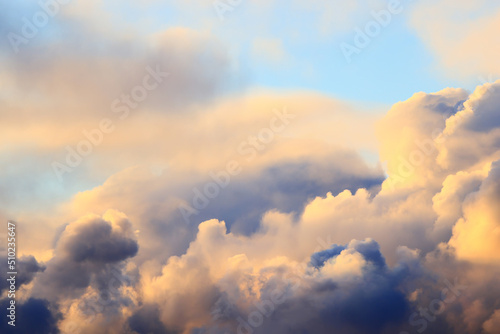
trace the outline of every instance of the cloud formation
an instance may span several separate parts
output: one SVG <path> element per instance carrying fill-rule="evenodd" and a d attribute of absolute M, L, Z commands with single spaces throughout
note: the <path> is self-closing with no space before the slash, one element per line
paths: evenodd
<path fill-rule="evenodd" d="M 85 216 L 78 220 L 67 225 L 57 242 L 54 257 L 47 263 L 46 268 L 42 274 L 38 276 L 33 288 L 33 295 L 56 301 L 61 298 L 76 297 L 81 296 L 87 287 L 92 286 L 101 291 L 104 289 L 103 284 L 109 284 L 111 266 L 123 263 L 127 259 L 136 255 L 138 250 L 138 245 L 130 222 L 124 214 L 114 211 L 109 211 L 102 217 L 91 215 Z"/>
<path fill-rule="evenodd" d="M 106 2 L 90 1 L 69 4 L 17 57 L 9 53 L 0 57 L 7 70 L 1 74 L 1 111 L 0 134 L 0 180 L 1 220 L 14 216 L 19 222 L 18 333 L 102 334 L 353 333 L 439 333 L 468 334 L 497 333 L 500 320 L 499 258 L 500 250 L 500 112 L 500 81 L 481 85 L 473 92 L 449 87 L 433 93 L 420 92 L 389 107 L 385 117 L 354 102 L 300 89 L 284 92 L 262 88 L 247 89 L 248 71 L 235 55 L 245 47 L 222 42 L 211 29 L 218 16 L 198 22 L 206 29 L 137 23 L 131 31 L 114 30 L 118 15 L 99 14 Z M 416 29 L 448 65 L 471 64 L 470 72 L 497 71 L 491 53 L 470 54 L 469 45 L 483 51 L 483 41 L 494 31 L 496 11 L 478 14 L 472 22 L 439 21 L 441 10 L 453 7 L 458 14 L 469 11 L 471 2 L 462 0 L 452 7 L 444 0 L 410 12 Z M 345 10 L 338 10 L 338 2 L 326 5 L 307 2 L 315 27 L 325 34 L 348 27 L 362 5 L 343 4 Z M 273 64 L 293 63 L 288 43 L 259 31 L 252 36 L 253 56 Z M 84 141 L 92 143 L 92 150 L 58 180 L 50 163 L 72 160 Z M 244 3 L 249 19 L 262 9 L 269 24 L 277 2 Z M 0 305 L 6 310 L 8 286 L 4 269 L 0 274 Z M 0 12 L 0 34 L 16 29 L 16 23 Z M 193 2 L 172 1 L 178 9 L 199 17 Z M 92 142 L 103 119 L 114 126 L 96 142 Z M 293 1 L 285 8 L 304 8 L 304 1 Z M 142 4 L 132 1 L 127 9 L 141 10 Z M 249 34 L 228 28 L 225 34 Z M 447 39 L 450 32 L 467 38 Z M 9 4 L 6 13 L 18 8 L 19 4 Z M 13 330 L 1 322 L 2 333 Z M 200 8 L 213 10 L 208 0 Z M 342 12 L 342 20 L 332 22 Z"/>
<path fill-rule="evenodd" d="M 174 181 L 184 174 L 156 174 L 137 167 L 118 174 L 96 189 L 76 196 L 68 205 L 76 212 L 92 209 L 104 215 L 83 215 L 65 227 L 57 238 L 52 258 L 43 265 L 28 257 L 30 272 L 24 298 L 37 298 L 47 304 L 62 333 L 78 328 L 81 333 L 159 333 L 292 332 L 328 333 L 334 328 L 340 333 L 380 333 L 417 330 L 445 333 L 475 333 L 493 331 L 500 306 L 495 298 L 500 295 L 495 283 L 498 268 L 497 202 L 498 162 L 494 102 L 498 94 L 497 83 L 480 87 L 470 96 L 464 90 L 448 89 L 432 94 L 421 93 L 395 105 L 378 125 L 381 158 L 387 161 L 387 176 L 384 181 L 378 171 L 363 164 L 355 154 L 341 151 L 329 151 L 329 159 L 321 160 L 311 155 L 294 161 L 288 153 L 265 160 L 266 153 L 248 165 L 248 171 L 233 180 L 190 225 L 183 221 L 178 207 L 184 201 L 173 194 L 188 194 L 208 181 L 203 177 L 187 185 Z M 135 229 L 127 216 L 109 207 L 130 212 L 137 224 Z M 454 149 L 464 138 L 463 131 L 469 133 L 463 150 Z M 476 140 L 484 143 L 480 152 L 473 149 Z M 212 215 L 229 221 L 206 220 Z M 263 188 L 267 195 L 258 200 Z"/>

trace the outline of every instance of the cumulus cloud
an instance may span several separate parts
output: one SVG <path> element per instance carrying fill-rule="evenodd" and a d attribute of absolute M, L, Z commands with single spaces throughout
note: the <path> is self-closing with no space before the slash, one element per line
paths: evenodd
<path fill-rule="evenodd" d="M 58 326 L 64 331 L 76 326 L 84 333 L 118 333 L 130 331 L 138 333 L 223 333 L 228 331 L 289 333 L 295 331 L 326 333 L 334 328 L 340 333 L 381 333 L 428 328 L 429 332 L 458 333 L 489 331 L 495 323 L 500 293 L 495 286 L 498 258 L 497 213 L 498 163 L 495 118 L 496 84 L 478 88 L 472 95 L 458 89 L 447 89 L 431 94 L 420 93 L 395 105 L 378 125 L 381 159 L 387 163 L 387 177 L 384 181 L 380 169 L 367 166 L 357 155 L 348 150 L 328 148 L 325 153 L 287 150 L 289 142 L 280 136 L 239 174 L 188 225 L 183 219 L 178 204 L 189 204 L 193 189 L 200 189 L 214 178 L 174 168 L 159 174 L 138 166 L 116 174 L 99 187 L 79 194 L 63 209 L 82 216 L 66 226 L 56 240 L 53 258 L 44 264 L 45 271 L 35 270 L 30 296 L 48 301 L 51 308 L 63 314 Z M 216 170 L 222 163 L 200 159 L 199 171 Z M 249 121 L 234 116 L 223 127 Z M 480 152 L 466 148 L 476 146 L 478 140 L 487 143 Z M 304 129 L 298 126 L 295 136 L 305 138 Z M 266 119 L 263 114 L 253 114 L 252 120 Z M 454 148 L 467 141 L 469 146 L 460 150 Z M 82 215 L 91 210 L 104 215 Z M 115 208 L 131 214 L 124 214 L 107 208 Z M 227 116 L 223 109 L 214 112 Z M 464 140 L 464 131 L 471 135 Z"/>
<path fill-rule="evenodd" d="M 291 263 L 305 263 L 307 255 L 315 250 L 317 240 L 331 232 L 328 243 L 349 243 L 349 247 L 337 246 L 314 253 L 309 261 L 319 277 L 329 277 L 334 284 L 317 284 L 320 291 L 349 291 L 345 284 L 366 280 L 367 269 L 386 271 L 401 279 L 401 283 L 391 299 L 384 294 L 383 300 L 395 302 L 387 316 L 394 317 L 386 320 L 375 310 L 365 309 L 354 293 L 346 293 L 348 302 L 339 306 L 340 311 L 334 309 L 323 319 L 314 319 L 323 312 L 313 307 L 319 303 L 298 298 L 293 293 L 286 310 L 297 309 L 290 317 L 279 309 L 256 330 L 286 332 L 286 328 L 326 331 L 330 322 L 346 332 L 382 332 L 383 328 L 428 330 L 443 333 L 478 332 L 483 325 L 487 328 L 494 321 L 490 310 L 497 304 L 486 291 L 497 296 L 499 290 L 482 287 L 478 280 L 493 288 L 498 262 L 493 255 L 499 238 L 494 234 L 497 219 L 495 215 L 496 151 L 495 140 L 478 159 L 465 156 L 457 151 L 447 156 L 458 163 L 440 164 L 440 154 L 462 136 L 453 132 L 455 126 L 466 127 L 489 110 L 478 106 L 470 118 L 461 117 L 460 113 L 468 108 L 475 99 L 486 100 L 496 91 L 482 87 L 470 96 L 460 90 L 446 90 L 433 94 L 421 94 L 394 107 L 383 125 L 392 124 L 396 130 L 403 127 L 395 118 L 398 113 L 410 116 L 404 138 L 395 148 L 392 140 L 382 138 L 381 144 L 395 167 L 389 174 L 380 192 L 373 197 L 361 190 L 316 198 L 306 206 L 298 222 L 279 212 L 270 212 L 264 216 L 260 230 L 246 240 L 226 232 L 225 227 L 216 221 L 201 223 L 196 241 L 192 243 L 186 254 L 164 267 L 161 280 L 172 277 L 179 267 L 186 269 L 182 264 L 192 262 L 198 271 L 202 265 L 211 282 L 220 280 L 220 273 L 227 273 L 239 288 L 232 287 L 223 279 L 224 285 L 215 285 L 224 292 L 219 298 L 213 288 L 204 289 L 202 305 L 213 299 L 218 314 L 224 319 L 237 318 L 232 326 L 251 326 L 260 322 L 258 316 L 254 319 L 239 319 L 243 309 L 252 314 L 247 301 L 262 295 L 262 290 L 272 278 L 259 278 L 257 284 L 252 277 L 279 272 L 278 268 L 271 269 L 261 263 L 277 263 L 290 272 Z M 350 237 L 361 239 L 374 236 L 390 259 L 390 265 L 386 265 L 374 241 L 350 242 Z M 407 159 L 407 165 L 414 168 L 406 175 L 398 175 L 400 158 Z M 309 283 L 317 283 L 310 271 L 302 269 L 300 277 Z M 208 316 L 199 310 L 195 320 L 184 320 L 191 326 L 200 326 L 198 319 Z M 423 155 L 418 164 L 407 158 L 413 154 Z M 423 258 L 416 252 L 400 245 L 424 250 Z M 369 291 L 361 284 L 362 297 L 369 298 Z M 400 176 L 399 183 L 388 184 L 393 176 Z M 163 323 L 176 323 L 164 314 Z M 375 284 L 379 289 L 387 285 L 378 280 Z M 214 258 L 227 259 L 228 263 L 216 262 Z M 308 286 L 307 293 L 313 296 L 315 290 Z M 374 305 L 378 297 L 373 296 L 369 305 Z M 229 320 L 215 327 L 225 328 Z M 233 274 L 235 263 L 240 270 Z M 210 332 L 206 324 L 202 331 Z M 484 263 L 491 267 L 481 269 Z M 415 119 L 411 120 L 411 113 L 415 113 Z M 384 135 L 394 135 L 385 130 Z M 192 256 L 202 261 L 190 260 Z"/>
<path fill-rule="evenodd" d="M 58 238 L 53 258 L 46 263 L 43 271 L 33 258 L 22 260 L 18 267 L 18 271 L 22 271 L 18 279 L 22 279 L 32 268 L 30 279 L 34 279 L 33 284 L 29 289 L 29 295 L 37 299 L 30 299 L 19 306 L 20 310 L 18 316 L 22 316 L 24 308 L 28 310 L 43 306 L 47 311 L 37 311 L 40 318 L 39 331 L 25 329 L 27 333 L 56 333 L 58 328 L 64 333 L 70 333 L 76 329 L 83 333 L 110 333 L 108 329 L 114 318 L 117 324 L 121 322 L 122 310 L 136 303 L 132 288 L 137 278 L 132 267 L 127 267 L 127 260 L 137 254 L 138 246 L 132 224 L 124 214 L 110 209 L 103 216 L 87 215 L 74 222 L 68 224 Z M 23 321 L 24 326 L 31 326 L 29 321 Z M 21 284 L 28 283 L 23 280 Z"/>
<path fill-rule="evenodd" d="M 456 333 L 459 325 L 474 331 L 482 327 L 487 331 L 496 320 L 492 312 L 499 307 L 485 292 L 486 286 L 493 286 L 495 278 L 483 265 L 496 267 L 496 210 L 498 169 L 495 139 L 478 156 L 451 149 L 466 131 L 487 136 L 496 136 L 489 114 L 496 110 L 489 102 L 497 90 L 482 87 L 469 96 L 464 90 L 448 89 L 432 94 L 419 93 L 407 101 L 396 104 L 379 124 L 381 158 L 387 162 L 387 178 L 383 181 L 380 170 L 368 168 L 357 156 L 348 151 L 332 150 L 326 155 L 303 155 L 299 160 L 286 149 L 278 155 L 265 152 L 232 181 L 194 220 L 192 225 L 186 224 L 178 208 L 179 203 L 189 203 L 191 190 L 212 180 L 204 176 L 186 183 L 183 174 L 173 169 L 169 173 L 155 174 L 140 168 L 133 168 L 113 176 L 102 186 L 76 196 L 67 208 L 80 213 L 93 209 L 101 213 L 111 206 L 130 213 L 138 223 L 138 233 L 124 214 L 110 210 L 102 216 L 88 215 L 68 224 L 57 238 L 53 258 L 45 264 L 46 270 L 36 274 L 30 295 L 48 300 L 63 316 L 59 328 L 75 326 L 89 333 L 134 331 L 138 333 L 220 333 L 233 330 L 288 333 L 290 329 L 323 333 L 335 328 L 341 333 L 369 333 L 430 327 L 434 331 Z M 448 283 L 457 286 L 454 303 L 440 297 Z M 459 278 L 470 285 L 464 290 L 455 278 L 459 272 L 465 273 Z M 423 309 L 434 310 L 427 319 Z M 485 286 L 478 285 L 478 277 L 483 277 Z M 212 216 L 229 221 L 206 220 Z M 481 117 L 490 120 L 481 124 Z M 448 164 L 442 158 L 445 151 Z"/>
<path fill-rule="evenodd" d="M 18 261 L 19 317 L 34 319 L 19 326 L 26 333 L 118 334 L 203 333 L 395 333 L 399 331 L 437 333 L 496 333 L 499 319 L 500 293 L 498 286 L 499 222 L 500 82 L 484 84 L 471 93 L 450 87 L 434 93 L 420 93 L 393 105 L 381 120 L 359 108 L 331 97 L 299 91 L 287 94 L 265 91 L 233 96 L 227 86 L 240 89 L 245 81 L 235 84 L 234 73 L 241 70 L 230 55 L 233 50 L 208 32 L 181 27 L 165 29 L 141 39 L 114 31 L 105 33 L 75 19 L 63 35 L 56 35 L 52 51 L 37 42 L 26 46 L 26 52 L 17 57 L 3 56 L 2 61 L 13 66 L 2 75 L 9 94 L 2 95 L 1 107 L 16 111 L 2 116 L 0 138 L 9 143 L 0 152 L 16 152 L 14 161 L 0 161 L 4 172 L 0 178 L 1 200 L 9 207 L 0 212 L 2 219 L 21 212 L 29 199 L 38 205 L 20 217 L 20 233 L 41 241 L 23 247 Z M 61 185 L 41 166 L 60 159 L 66 148 L 82 140 L 82 131 L 96 126 L 102 117 L 114 117 L 116 129 Z M 170 74 L 131 118 L 113 112 L 111 103 L 143 81 L 148 65 Z M 284 46 L 264 36 L 255 46 L 256 54 L 280 62 L 285 55 Z M 99 8 L 99 1 L 73 4 L 53 22 L 62 25 L 82 8 Z M 332 3 L 317 24 L 327 32 L 336 8 Z M 228 162 L 237 162 L 240 171 L 226 182 Z M 493 68 L 488 55 L 478 55 L 484 61 L 473 70 Z M 1 20 L 0 33 L 12 29 L 12 20 Z M 205 195 L 206 189 L 219 185 L 216 195 Z M 1 273 L 0 292 L 5 299 L 5 279 Z M 205 196 L 206 205 L 197 206 L 195 197 Z M 273 4 L 260 2 L 256 5 L 273 11 Z M 432 39 L 432 44 L 441 39 L 442 28 Z M 324 8 L 312 3 L 310 11 Z M 454 52 L 464 49 L 463 45 L 454 45 Z M 188 218 L 180 208 L 192 210 Z M 378 150 L 381 164 L 373 156 Z M 301 0 L 290 5 L 302 7 Z M 470 32 L 471 39 L 481 32 Z M 484 29 L 495 25 L 488 21 Z"/>
<path fill-rule="evenodd" d="M 481 263 L 499 263 L 500 245 L 500 231 L 499 218 L 498 202 L 500 194 L 500 173 L 499 162 L 496 162 L 483 182 L 479 190 L 475 192 L 471 192 L 463 204 L 463 216 L 457 222 L 453 228 L 453 235 L 449 243 L 456 249 L 458 259 L 459 258 Z"/>
<path fill-rule="evenodd" d="M 404 321 L 411 308 L 405 294 L 403 285 L 421 276 L 422 268 L 414 266 L 415 256 L 401 256 L 399 264 L 391 269 L 387 266 L 376 242 L 372 240 L 359 241 L 355 240 L 344 246 L 333 245 L 330 249 L 311 254 L 310 261 L 317 266 L 307 266 L 307 260 L 297 262 L 288 257 L 294 250 L 283 248 L 274 257 L 270 247 L 257 238 L 244 238 L 225 233 L 225 224 L 217 221 L 207 221 L 200 225 L 200 232 L 185 255 L 170 259 L 168 264 L 163 268 L 161 276 L 153 278 L 146 286 L 146 301 L 157 304 L 160 311 L 160 318 L 164 324 L 188 332 L 192 329 L 205 333 L 227 330 L 246 332 L 265 333 L 271 331 L 281 333 L 305 330 L 319 333 L 328 332 L 334 328 L 341 333 L 362 333 L 379 332 L 384 328 L 392 328 Z M 196 277 L 204 277 L 204 284 L 195 285 Z"/>
<path fill-rule="evenodd" d="M 138 247 L 131 224 L 124 214 L 110 210 L 102 217 L 91 215 L 86 216 L 73 223 L 68 224 L 58 240 L 54 257 L 47 263 L 45 271 L 37 277 L 33 291 L 34 295 L 53 300 L 81 295 L 89 285 L 94 284 L 98 287 L 101 281 L 109 281 L 109 271 L 112 264 L 120 264 L 125 260 L 136 255 Z"/>

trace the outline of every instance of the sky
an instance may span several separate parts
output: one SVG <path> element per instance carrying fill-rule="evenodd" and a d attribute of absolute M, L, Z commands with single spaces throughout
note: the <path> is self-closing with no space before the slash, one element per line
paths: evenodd
<path fill-rule="evenodd" d="M 0 220 L 5 221 L 0 233 L 0 279 L 1 333 L 82 334 L 221 334 L 243 333 L 318 334 L 407 334 L 411 333 L 500 334 L 500 212 L 497 206 L 500 195 L 500 4 L 484 0 L 331 0 L 146 0 L 70 0 L 0 1 Z M 14 231 L 16 253 L 14 290 L 7 260 Z"/>

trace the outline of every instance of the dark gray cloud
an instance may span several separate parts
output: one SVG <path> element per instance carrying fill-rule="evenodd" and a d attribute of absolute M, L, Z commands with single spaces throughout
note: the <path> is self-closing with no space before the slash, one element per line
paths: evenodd
<path fill-rule="evenodd" d="M 138 250 L 138 246 L 136 241 L 132 239 L 124 237 L 117 233 L 113 233 L 111 225 L 100 219 L 95 219 L 75 229 L 74 234 L 67 236 L 62 242 L 61 251 L 66 253 L 72 261 L 79 263 L 87 261 L 94 263 L 112 263 L 124 260 L 129 257 L 134 257 Z"/>
<path fill-rule="evenodd" d="M 109 283 L 114 276 L 120 276 L 123 265 L 123 261 L 136 255 L 138 251 L 138 244 L 132 234 L 130 221 L 123 217 L 118 217 L 118 222 L 112 223 L 98 216 L 89 216 L 67 226 L 58 241 L 55 256 L 47 264 L 47 268 L 43 274 L 39 276 L 35 283 L 34 294 L 44 296 L 52 301 L 61 298 L 76 297 L 82 293 L 84 289 L 91 285 L 95 286 L 102 293 L 106 293 L 110 289 Z M 125 282 L 119 277 L 112 283 L 118 285 L 115 290 Z"/>
<path fill-rule="evenodd" d="M 153 305 L 142 305 L 128 320 L 128 324 L 131 330 L 138 334 L 176 334 L 180 333 L 179 331 L 169 330 L 164 325 L 159 319 L 159 311 L 157 306 Z"/>
<path fill-rule="evenodd" d="M 2 320 L 0 323 L 0 332 L 7 334 L 14 333 L 25 334 L 59 334 L 60 332 L 57 326 L 58 321 L 62 319 L 62 315 L 50 305 L 48 301 L 41 299 L 31 298 L 26 301 L 17 305 L 16 310 L 16 318 L 15 327 L 7 324 L 6 317 L 2 315 Z M 0 301 L 1 313 L 3 315 L 10 302 L 10 299 L 5 299 Z"/>
<path fill-rule="evenodd" d="M 370 264 L 364 267 L 363 277 L 361 281 L 353 280 L 352 284 L 340 288 L 335 284 L 327 284 L 323 282 L 319 282 L 314 285 L 310 294 L 286 302 L 278 308 L 273 316 L 269 325 L 263 326 L 261 333 L 265 333 L 270 330 L 277 333 L 300 333 L 304 331 L 308 333 L 381 333 L 384 329 L 395 326 L 403 322 L 410 309 L 409 301 L 399 287 L 409 276 L 397 275 L 398 269 L 392 270 L 388 268 L 376 242 L 372 240 L 363 242 L 357 242 L 344 246 L 334 245 L 328 250 L 316 253 L 311 256 L 311 263 L 315 263 L 321 268 L 325 261 L 337 258 L 342 250 L 355 250 Z M 277 323 L 272 323 L 273 318 Z"/>
<path fill-rule="evenodd" d="M 16 278 L 16 288 L 19 289 L 23 285 L 28 284 L 32 281 L 36 274 L 43 271 L 46 268 L 41 264 L 32 256 L 25 256 L 16 260 L 15 264 L 17 273 Z M 7 272 L 13 271 L 8 269 L 7 256 L 7 252 L 0 252 L 1 259 L 5 259 L 0 266 L 0 295 L 6 290 L 8 290 L 9 284 L 7 281 L 8 276 Z"/>

